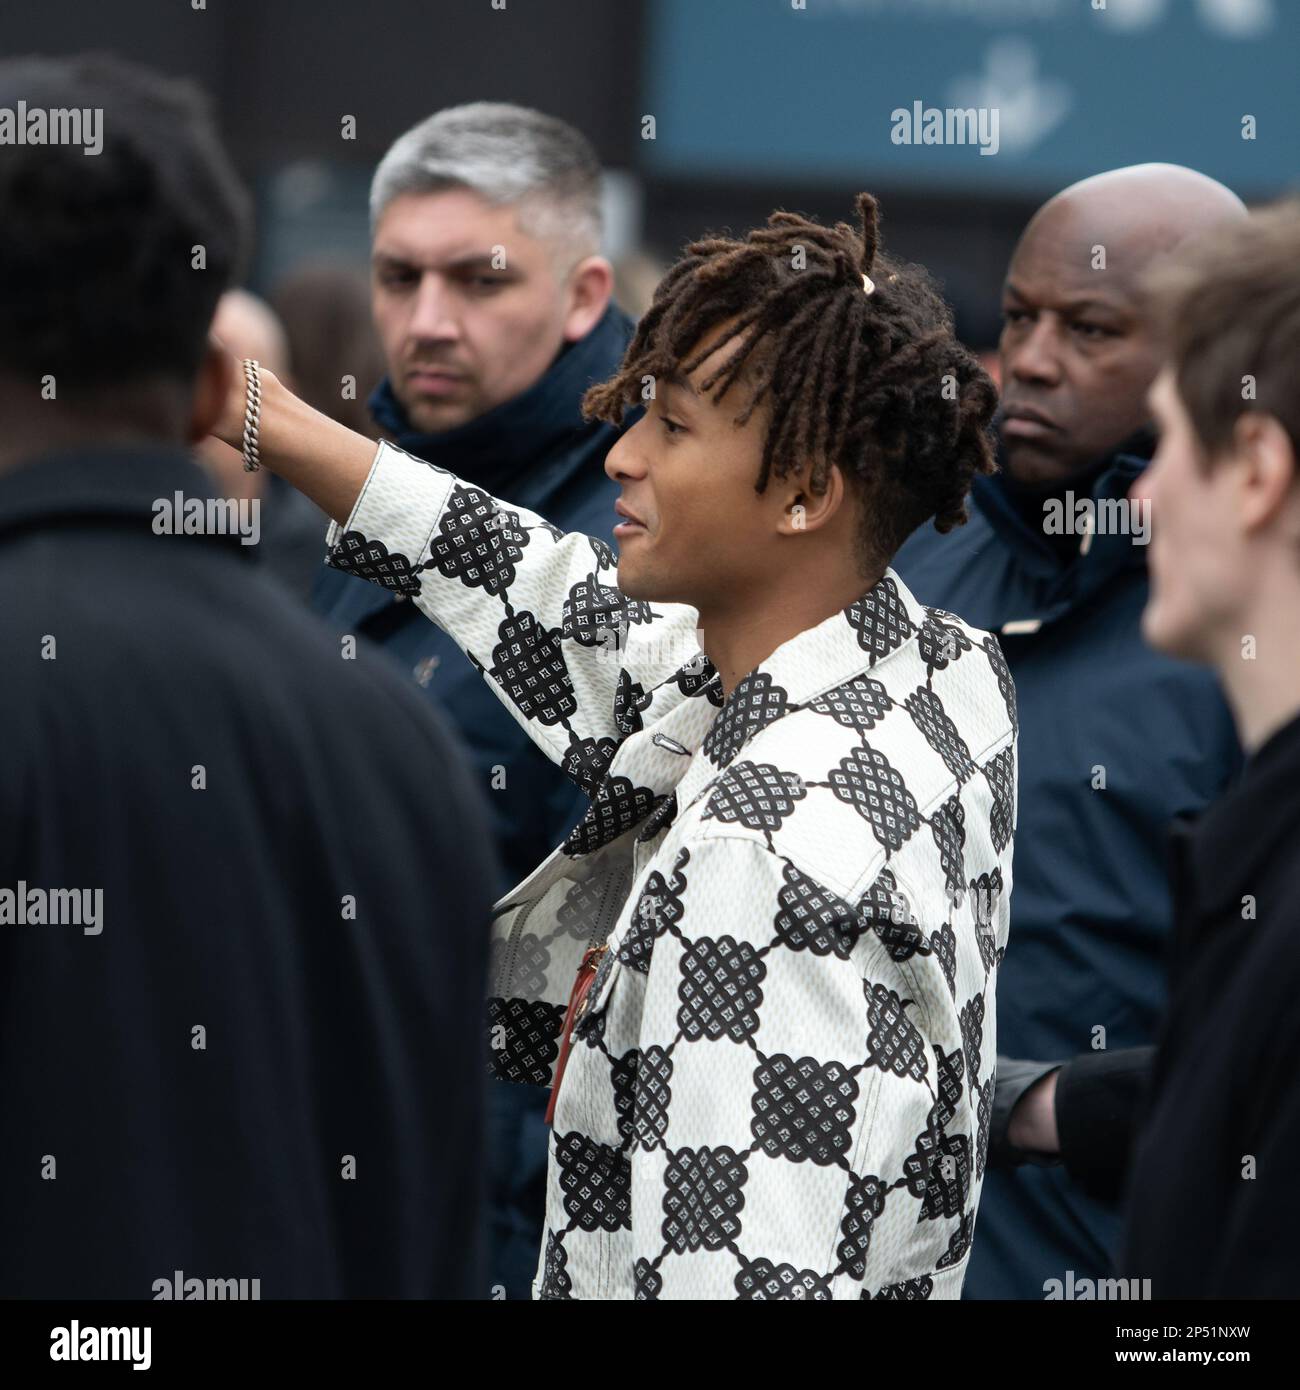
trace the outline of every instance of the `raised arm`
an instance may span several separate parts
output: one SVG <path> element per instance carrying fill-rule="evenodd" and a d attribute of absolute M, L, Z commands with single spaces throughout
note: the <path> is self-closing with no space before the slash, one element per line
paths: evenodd
<path fill-rule="evenodd" d="M 335 522 L 348 519 L 369 474 L 377 451 L 373 441 L 322 414 L 293 394 L 270 371 L 260 369 L 261 401 L 258 435 L 260 461 L 314 501 Z M 235 449 L 242 448 L 246 401 L 244 373 L 236 364 L 226 406 L 213 432 Z"/>
<path fill-rule="evenodd" d="M 587 791 L 623 737 L 636 726 L 655 689 L 670 685 L 666 699 L 676 700 L 695 676 L 681 668 L 700 662 L 694 608 L 629 600 L 617 589 L 616 558 L 602 539 L 560 531 L 545 519 L 387 444 L 378 446 L 295 398 L 271 373 L 263 372 L 258 452 L 261 462 L 305 493 L 331 517 L 328 563 L 405 595 L 455 640 L 537 745 Z M 217 433 L 236 448 L 242 443 L 245 400 L 242 370 Z"/>

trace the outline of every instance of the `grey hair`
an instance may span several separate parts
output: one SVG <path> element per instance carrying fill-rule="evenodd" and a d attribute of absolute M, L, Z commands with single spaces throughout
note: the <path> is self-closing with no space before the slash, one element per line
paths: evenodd
<path fill-rule="evenodd" d="M 600 165 L 594 150 L 584 136 L 566 122 L 533 109 L 506 103 L 476 102 L 440 110 L 411 128 L 393 143 L 376 169 L 370 190 L 370 218 L 372 234 L 387 206 L 399 195 L 429 193 L 457 187 L 469 189 L 493 205 L 519 204 L 521 224 L 532 234 L 566 242 L 582 256 L 599 251 L 603 232 Z"/>

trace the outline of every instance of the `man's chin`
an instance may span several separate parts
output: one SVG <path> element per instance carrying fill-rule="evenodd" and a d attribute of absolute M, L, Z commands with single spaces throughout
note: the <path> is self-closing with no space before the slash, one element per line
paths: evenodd
<path fill-rule="evenodd" d="M 429 434 L 441 433 L 469 422 L 474 416 L 464 407 L 454 410 L 444 409 L 407 411 L 407 417 L 418 432 Z"/>
<path fill-rule="evenodd" d="M 618 589 L 626 599 L 650 602 L 683 602 L 672 585 L 660 581 L 624 556 L 619 556 L 617 572 Z"/>
<path fill-rule="evenodd" d="M 1195 624 L 1177 620 L 1168 601 L 1163 601 L 1154 588 L 1141 616 L 1140 627 L 1143 639 L 1152 649 L 1172 658 L 1201 663 L 1207 659 L 1201 650 L 1200 633 Z"/>
<path fill-rule="evenodd" d="M 637 600 L 648 600 L 653 596 L 645 591 L 644 577 L 638 574 L 635 566 L 630 564 L 620 555 L 617 566 L 617 582 L 619 590 L 626 598 Z"/>
<path fill-rule="evenodd" d="M 466 423 L 478 413 L 473 402 L 463 399 L 438 400 L 427 396 L 406 394 L 399 394 L 399 399 L 408 420 L 416 431 L 423 433 L 439 433 Z"/>
<path fill-rule="evenodd" d="M 1077 458 L 1046 450 L 1029 441 L 1017 439 L 1009 439 L 1003 436 L 1003 455 L 1006 471 L 1014 481 L 1027 485 L 1043 485 L 1064 481 L 1085 467 Z"/>

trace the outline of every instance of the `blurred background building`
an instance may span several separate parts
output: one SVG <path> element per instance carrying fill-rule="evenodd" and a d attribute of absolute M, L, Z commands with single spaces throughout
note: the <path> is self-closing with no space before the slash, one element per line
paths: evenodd
<path fill-rule="evenodd" d="M 273 297 L 290 274 L 325 261 L 365 268 L 368 187 L 373 166 L 396 135 L 438 107 L 481 98 L 537 106 L 576 124 L 593 141 L 608 170 L 609 244 L 627 309 L 639 312 L 658 272 L 687 239 L 709 228 L 743 229 L 780 204 L 826 218 L 850 217 L 852 193 L 865 186 L 882 198 L 890 249 L 928 264 L 943 280 L 969 345 L 984 349 L 997 337 L 999 283 L 1014 239 L 1036 204 L 1069 181 L 1123 163 L 1162 159 L 1199 167 L 1255 202 L 1300 186 L 1300 5 L 1291 0 L 871 0 L 355 0 L 47 0 L 0 8 L 0 54 L 106 49 L 198 80 L 212 94 L 226 138 L 258 199 L 259 248 L 249 287 Z M 893 111 L 924 107 L 997 107 L 998 152 L 985 155 L 975 145 L 894 143 Z"/>

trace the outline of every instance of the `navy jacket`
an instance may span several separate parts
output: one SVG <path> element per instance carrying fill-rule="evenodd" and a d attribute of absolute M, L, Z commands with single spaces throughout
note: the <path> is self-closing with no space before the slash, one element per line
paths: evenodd
<path fill-rule="evenodd" d="M 1019 810 L 1009 944 L 997 993 L 997 1050 L 1001 1056 L 1046 1059 L 1153 1043 L 1166 996 L 1167 943 L 1171 918 L 1166 862 L 1167 833 L 1175 816 L 1196 813 L 1219 794 L 1240 765 L 1241 755 L 1230 715 L 1210 672 L 1158 655 L 1143 642 L 1138 622 L 1149 592 L 1144 547 L 1125 533 L 1082 537 L 1074 559 L 1065 562 L 1044 535 L 1026 525 L 999 475 L 975 480 L 969 523 L 944 537 L 927 526 L 910 538 L 892 563 L 918 598 L 997 634 L 1015 681 L 1020 725 Z M 1120 1231 L 1117 1209 L 1085 1194 L 1063 1168 L 1026 1165 L 987 1174 L 964 1297 L 1042 1299 L 1045 1279 L 1109 1275 Z M 1095 500 L 1123 497 L 1147 460 L 1118 452 L 1090 489 Z"/>
<path fill-rule="evenodd" d="M 604 457 L 622 430 L 604 423 L 582 421 L 579 404 L 587 386 L 610 377 L 619 365 L 634 325 L 613 303 L 587 337 L 566 347 L 532 388 L 460 427 L 432 435 L 413 432 L 386 379 L 371 396 L 371 410 L 387 438 L 411 453 L 541 514 L 562 530 L 609 537 L 616 520 L 612 507 L 621 489 L 603 472 Z M 576 823 L 588 800 L 532 743 L 453 641 L 400 595 L 334 569 L 322 568 L 312 603 L 334 628 L 376 641 L 409 672 L 461 733 L 491 810 L 493 833 L 502 867 L 498 897 L 529 874 Z"/>
<path fill-rule="evenodd" d="M 366 651 L 341 661 L 338 639 L 256 564 L 236 536 L 153 534 L 155 502 L 214 496 L 208 477 L 178 448 L 119 448 L 53 455 L 0 475 L 0 1030 L 0 1297 L 152 1299 L 158 1280 L 260 1279 L 260 1298 L 483 1297 L 475 1246 L 482 1175 L 481 1003 L 493 877 L 482 802 L 449 729 L 387 664 Z M 101 891 L 98 929 L 12 920 L 18 887 Z"/>
<path fill-rule="evenodd" d="M 528 390 L 458 428 L 427 435 L 413 430 L 386 379 L 373 393 L 369 406 L 384 435 L 409 452 L 536 512 L 561 529 L 610 538 L 619 488 L 604 472 L 603 462 L 622 429 L 581 418 L 580 401 L 587 387 L 614 374 L 633 331 L 633 323 L 612 303 L 590 334 L 562 350 L 546 373 Z M 403 667 L 432 704 L 452 722 L 466 749 L 477 784 L 485 790 L 500 873 L 495 886 L 499 898 L 534 870 L 580 819 L 589 799 L 537 748 L 450 637 L 399 594 L 335 569 L 322 567 L 313 596 L 314 606 L 334 628 L 374 642 Z M 542 1243 L 548 1133 L 545 1090 L 490 1082 L 488 1098 L 488 1278 L 494 1296 L 527 1299 Z"/>

